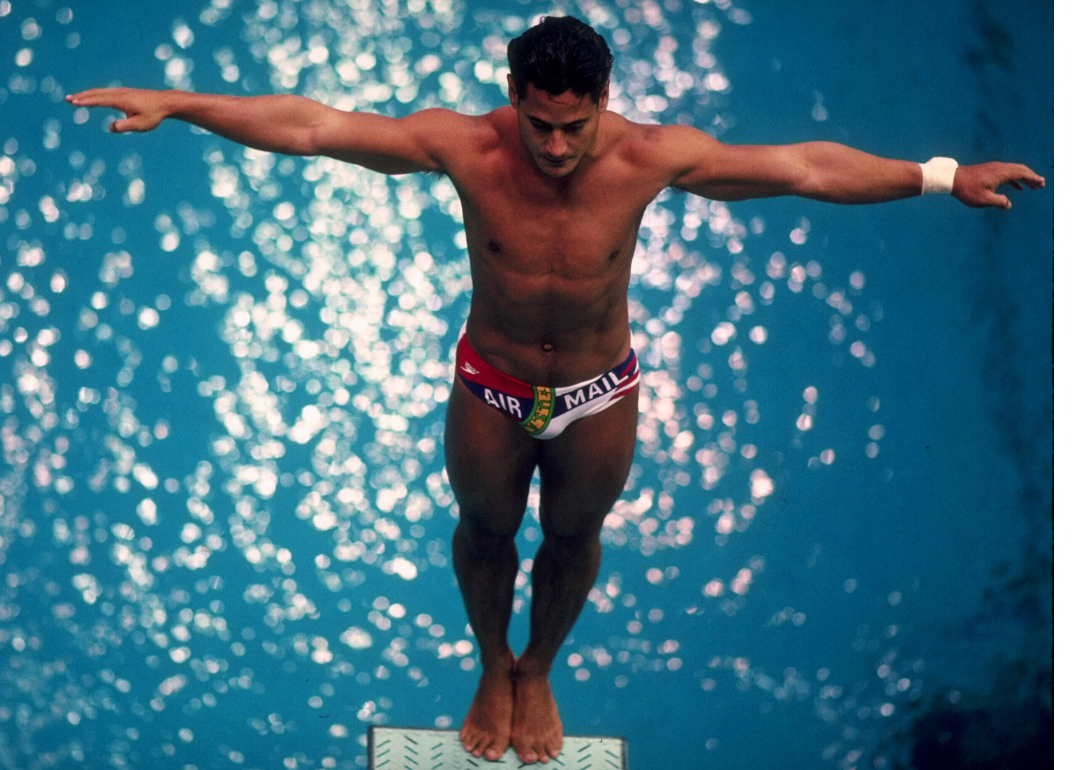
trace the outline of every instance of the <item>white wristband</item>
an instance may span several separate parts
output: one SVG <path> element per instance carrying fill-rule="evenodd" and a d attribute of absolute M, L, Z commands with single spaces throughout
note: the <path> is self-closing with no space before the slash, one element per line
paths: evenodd
<path fill-rule="evenodd" d="M 922 171 L 922 194 L 944 193 L 948 194 L 952 192 L 955 172 L 959 164 L 955 159 L 944 157 L 933 157 L 928 162 L 919 164 Z"/>

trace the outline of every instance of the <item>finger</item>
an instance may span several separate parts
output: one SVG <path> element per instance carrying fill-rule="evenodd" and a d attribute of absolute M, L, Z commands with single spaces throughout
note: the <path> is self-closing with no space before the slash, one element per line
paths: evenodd
<path fill-rule="evenodd" d="M 68 101 L 77 106 L 97 106 L 106 105 L 112 102 L 108 94 L 105 89 L 96 89 L 84 92 L 68 97 Z"/>
<path fill-rule="evenodd" d="M 1027 166 L 1021 164 L 1017 164 L 1016 168 L 1018 172 L 1013 175 L 1014 181 L 1021 181 L 1026 183 L 1034 189 L 1045 185 L 1045 178 L 1039 175 Z"/>
<path fill-rule="evenodd" d="M 134 118 L 128 118 L 115 121 L 110 125 L 110 130 L 114 133 L 124 133 L 134 131 L 146 131 L 145 126 L 139 121 Z"/>
<path fill-rule="evenodd" d="M 1030 189 L 1040 189 L 1045 187 L 1045 178 L 1042 177 L 1032 172 L 1032 173 L 1008 179 L 1008 183 L 1017 190 L 1023 190 L 1025 185 Z"/>
<path fill-rule="evenodd" d="M 89 98 L 95 98 L 116 89 L 100 88 L 94 88 L 92 89 L 87 89 L 72 95 L 68 98 L 84 99 Z"/>
<path fill-rule="evenodd" d="M 1012 202 L 1005 196 L 1000 194 L 996 194 L 991 197 L 990 205 L 999 208 L 1007 210 L 1012 207 Z"/>
<path fill-rule="evenodd" d="M 91 97 L 98 89 L 89 89 L 73 94 L 66 95 L 66 98 L 69 102 L 79 100 Z"/>

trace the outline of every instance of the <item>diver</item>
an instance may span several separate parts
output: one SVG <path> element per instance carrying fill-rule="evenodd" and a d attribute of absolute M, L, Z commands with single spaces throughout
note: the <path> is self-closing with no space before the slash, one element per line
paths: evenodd
<path fill-rule="evenodd" d="M 929 193 L 950 193 L 969 207 L 1011 207 L 998 186 L 1041 188 L 1046 181 L 1024 165 L 995 162 L 965 166 L 944 157 L 920 163 L 880 158 L 839 144 L 818 141 L 784 146 L 729 146 L 690 126 L 637 124 L 607 110 L 612 56 L 603 37 L 577 18 L 548 16 L 509 43 L 509 104 L 477 117 L 431 108 L 397 119 L 368 113 L 344 112 L 293 94 L 245 97 L 119 88 L 88 90 L 67 98 L 75 106 L 114 108 L 127 116 L 110 125 L 113 132 L 152 131 L 167 117 L 189 122 L 251 148 L 290 155 L 327 156 L 387 174 L 430 172 L 448 175 L 460 196 L 473 282 L 472 306 L 457 345 L 456 375 L 447 409 L 444 443 L 446 467 L 461 515 L 453 537 L 453 561 L 469 622 L 478 642 L 482 670 L 475 698 L 460 730 L 461 743 L 473 756 L 497 760 L 511 744 L 524 763 L 548 762 L 559 755 L 564 733 L 548 677 L 557 652 L 577 619 L 599 572 L 602 523 L 622 491 L 634 457 L 638 414 L 638 362 L 631 345 L 627 293 L 638 230 L 646 207 L 667 186 L 723 202 L 787 194 L 849 205 L 883 202 Z M 539 510 L 543 539 L 534 559 L 529 642 L 517 657 L 507 639 L 519 561 L 515 542 L 535 469 L 541 481 Z"/>

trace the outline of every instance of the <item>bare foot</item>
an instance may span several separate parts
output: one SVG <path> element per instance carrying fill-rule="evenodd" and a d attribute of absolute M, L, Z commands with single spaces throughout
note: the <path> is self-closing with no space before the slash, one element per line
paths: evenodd
<path fill-rule="evenodd" d="M 477 692 L 460 732 L 460 737 L 464 748 L 477 758 L 482 756 L 491 761 L 498 760 L 505 752 L 510 742 L 513 709 L 514 705 L 513 657 L 506 664 L 485 669 L 481 675 Z"/>
<path fill-rule="evenodd" d="M 558 756 L 563 744 L 563 730 L 557 706 L 546 674 L 524 673 L 519 666 L 515 673 L 513 722 L 511 742 L 520 760 L 527 765 L 537 762 L 546 763 Z"/>

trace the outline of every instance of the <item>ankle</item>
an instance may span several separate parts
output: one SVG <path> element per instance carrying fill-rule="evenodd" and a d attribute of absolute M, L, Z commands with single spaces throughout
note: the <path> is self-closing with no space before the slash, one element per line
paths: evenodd
<path fill-rule="evenodd" d="M 506 650 L 490 655 L 485 655 L 481 656 L 481 665 L 484 673 L 487 673 L 501 676 L 513 672 L 516 664 L 516 660 L 512 652 L 508 647 Z"/>
<path fill-rule="evenodd" d="M 515 678 L 528 679 L 545 679 L 549 678 L 552 666 L 552 661 L 547 661 L 531 655 L 526 651 L 516 662 L 514 669 Z"/>

